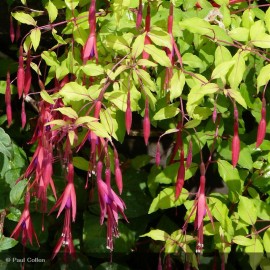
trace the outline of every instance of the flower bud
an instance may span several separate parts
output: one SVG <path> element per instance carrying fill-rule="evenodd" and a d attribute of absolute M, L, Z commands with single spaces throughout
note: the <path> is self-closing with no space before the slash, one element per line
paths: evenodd
<path fill-rule="evenodd" d="M 13 21 L 12 16 L 10 16 L 10 30 L 9 28 L 10 32 L 10 38 L 12 43 L 13 43 L 15 39 L 15 35 Z"/>
<path fill-rule="evenodd" d="M 240 141 L 238 133 L 238 122 L 235 121 L 234 126 L 234 133 L 232 141 L 232 163 L 233 167 L 236 167 L 237 164 L 239 159 L 240 149 Z"/>
<path fill-rule="evenodd" d="M 24 128 L 26 123 L 26 116 L 25 107 L 25 103 L 23 100 L 22 104 L 21 115 L 22 128 Z"/>
<path fill-rule="evenodd" d="M 136 23 L 136 28 L 139 29 L 140 25 L 141 27 L 142 19 L 142 0 L 139 0 L 139 4 L 137 16 Z"/>
<path fill-rule="evenodd" d="M 261 119 L 258 128 L 257 135 L 256 148 L 258 148 L 262 143 L 265 137 L 266 131 L 266 105 L 265 98 L 263 98 L 262 102 Z"/>

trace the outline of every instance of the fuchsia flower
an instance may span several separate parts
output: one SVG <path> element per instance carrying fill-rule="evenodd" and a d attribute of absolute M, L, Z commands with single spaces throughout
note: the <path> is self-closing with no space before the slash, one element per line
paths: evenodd
<path fill-rule="evenodd" d="M 140 25 L 141 27 L 142 19 L 142 0 L 139 0 L 139 4 L 137 16 L 136 23 L 136 28 L 139 29 Z"/>
<path fill-rule="evenodd" d="M 263 96 L 262 102 L 261 119 L 259 124 L 257 133 L 256 148 L 258 148 L 262 143 L 265 137 L 266 131 L 266 102 L 264 97 Z"/>
<path fill-rule="evenodd" d="M 9 28 L 10 32 L 10 37 L 12 44 L 14 42 L 15 38 L 15 34 L 14 30 L 13 19 L 11 15 L 10 17 L 10 30 Z"/>
<path fill-rule="evenodd" d="M 148 145 L 148 141 L 150 136 L 150 132 L 151 126 L 149 116 L 149 104 L 148 99 L 146 96 L 145 105 L 145 113 L 143 121 L 143 132 L 145 144 Z"/>
<path fill-rule="evenodd" d="M 74 177 L 74 168 L 72 163 L 69 163 L 68 166 L 68 173 L 67 177 L 68 183 L 64 191 L 51 210 L 49 214 L 59 207 L 59 212 L 58 210 L 57 219 L 65 207 L 66 208 L 72 209 L 72 221 L 75 222 L 76 214 L 76 194 L 74 185 L 73 181 Z"/>
<path fill-rule="evenodd" d="M 124 203 L 116 194 L 102 179 L 102 163 L 100 160 L 97 165 L 97 176 L 98 194 L 101 212 L 100 222 L 101 226 L 104 222 L 105 217 L 107 217 L 107 248 L 113 251 L 113 237 L 119 237 L 118 226 L 119 212 L 127 222 L 128 221 L 124 213 L 124 210 L 126 207 Z"/>
<path fill-rule="evenodd" d="M 74 257 L 75 257 L 75 253 L 76 254 L 73 242 L 71 230 L 71 224 L 70 220 L 71 216 L 71 210 L 68 204 L 66 205 L 65 212 L 64 224 L 63 226 L 62 233 L 53 251 L 52 260 L 57 255 L 61 248 L 62 247 L 64 247 L 64 257 L 66 262 L 67 260 L 67 254 L 69 254 Z"/>
<path fill-rule="evenodd" d="M 236 105 L 234 107 L 234 133 L 232 141 L 232 163 L 233 167 L 236 167 L 237 164 L 239 159 L 240 149 L 240 141 L 238 133 L 238 111 Z"/>
<path fill-rule="evenodd" d="M 90 34 L 85 45 L 83 49 L 83 54 L 82 59 L 83 57 L 83 63 L 85 64 L 87 61 L 95 56 L 96 62 L 98 61 L 98 56 L 96 42 L 96 13 L 95 15 L 96 0 L 92 0 L 91 3 L 89 10 L 89 18 L 88 18 L 90 29 Z"/>
<path fill-rule="evenodd" d="M 29 191 L 27 191 L 25 197 L 25 203 L 23 212 L 17 225 L 10 236 L 16 239 L 17 239 L 21 233 L 22 237 L 21 240 L 24 247 L 26 244 L 28 240 L 32 246 L 32 244 L 33 234 L 35 238 L 38 245 L 40 245 L 39 244 L 36 233 L 35 233 L 31 219 L 30 214 L 29 208 L 30 202 L 30 195 Z"/>
<path fill-rule="evenodd" d="M 151 17 L 150 12 L 150 6 L 148 3 L 147 12 L 147 13 L 145 21 L 145 30 L 146 34 L 144 42 L 144 46 L 145 45 L 151 44 L 151 40 L 149 36 L 148 37 L 148 33 L 150 30 Z M 147 59 L 149 58 L 149 54 L 143 50 L 142 57 L 143 59 Z"/>
<path fill-rule="evenodd" d="M 178 199 L 180 195 L 184 184 L 185 176 L 185 172 L 184 157 L 184 153 L 183 149 L 181 149 L 180 154 L 180 165 L 178 171 L 176 183 L 175 200 L 177 200 Z"/>
<path fill-rule="evenodd" d="M 130 95 L 130 91 L 128 91 L 127 98 L 127 108 L 125 114 L 125 123 L 127 134 L 129 135 L 131 129 L 132 123 L 132 115 L 131 106 Z"/>
<path fill-rule="evenodd" d="M 30 90 L 32 78 L 31 69 L 31 65 L 30 67 L 31 61 L 30 54 L 30 50 L 28 50 L 27 55 L 26 65 L 25 74 L 24 90 L 24 94 L 27 95 L 28 95 L 28 94 Z M 44 89 L 43 87 L 42 91 Z"/>
<path fill-rule="evenodd" d="M 25 78 L 25 73 L 23 63 L 24 63 L 23 56 L 23 48 L 24 47 L 20 46 L 19 55 L 19 64 L 17 74 L 17 86 L 19 98 L 21 98 L 22 95 L 24 90 Z"/>

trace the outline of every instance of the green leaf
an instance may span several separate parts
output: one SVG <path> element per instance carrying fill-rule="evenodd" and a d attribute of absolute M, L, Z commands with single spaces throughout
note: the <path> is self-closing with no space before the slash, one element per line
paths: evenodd
<path fill-rule="evenodd" d="M 180 111 L 180 109 L 176 107 L 172 104 L 170 105 L 165 107 L 159 110 L 153 117 L 154 120 L 162 120 L 171 118 L 177 115 Z"/>
<path fill-rule="evenodd" d="M 110 135 L 107 132 L 107 131 L 101 123 L 97 122 L 92 121 L 94 122 L 87 123 L 87 127 L 92 131 L 99 137 L 106 138 L 110 139 Z"/>
<path fill-rule="evenodd" d="M 52 98 L 48 93 L 46 90 L 42 90 L 40 93 L 42 99 L 48 103 L 53 104 L 54 104 L 54 100 Z"/>
<path fill-rule="evenodd" d="M 153 62 L 146 59 L 139 59 L 137 62 L 137 64 L 140 66 L 151 67 L 155 67 L 159 64 Z"/>
<path fill-rule="evenodd" d="M 0 153 L 1 153 L 8 157 L 8 158 L 12 158 L 13 154 L 12 146 L 12 142 L 9 136 L 4 130 L 4 129 L 0 127 L 0 139 L 1 137 L 0 144 Z"/>
<path fill-rule="evenodd" d="M 175 200 L 175 188 L 173 187 L 170 187 L 163 189 L 152 202 L 148 212 L 148 214 L 150 214 L 158 210 L 159 209 L 166 209 L 178 206 L 184 203 L 186 200 L 188 196 L 188 192 L 187 190 L 183 188 L 182 191 L 182 192 L 177 200 Z"/>
<path fill-rule="evenodd" d="M 13 205 L 17 205 L 20 201 L 23 201 L 23 195 L 25 188 L 27 185 L 28 181 L 24 179 L 24 180 L 19 181 L 18 183 L 13 186 L 10 192 L 10 201 Z"/>
<path fill-rule="evenodd" d="M 236 235 L 238 236 L 233 237 L 232 241 L 236 244 L 243 246 L 250 246 L 255 244 L 255 239 L 251 239 L 241 235 Z"/>
<path fill-rule="evenodd" d="M 230 190 L 240 193 L 241 191 L 241 180 L 237 169 L 232 166 L 231 164 L 224 160 L 218 160 L 218 170 L 221 177 L 227 185 Z"/>
<path fill-rule="evenodd" d="M 150 31 L 147 34 L 150 38 L 152 42 L 156 45 L 160 46 L 161 47 L 166 47 L 172 50 L 172 44 L 170 35 L 168 33 L 157 27 L 152 27 Z"/>
<path fill-rule="evenodd" d="M 67 44 L 67 42 L 59 35 L 57 35 L 57 31 L 54 29 L 52 29 L 52 34 L 54 38 L 57 42 L 57 43 L 62 44 Z"/>
<path fill-rule="evenodd" d="M 66 84 L 65 84 L 63 88 L 59 91 L 59 93 L 64 99 L 66 103 L 70 103 L 70 101 L 77 101 L 86 100 L 90 100 L 88 92 L 85 86 L 79 85 L 78 83 L 74 82 L 70 82 Z"/>
<path fill-rule="evenodd" d="M 224 89 L 224 93 L 226 97 L 229 94 L 234 100 L 235 98 L 235 101 L 241 105 L 246 109 L 247 107 L 245 100 L 241 95 L 240 91 L 236 89 Z"/>
<path fill-rule="evenodd" d="M 238 27 L 233 29 L 232 30 L 228 32 L 229 36 L 235 40 L 243 42 L 247 42 L 249 38 L 249 29 L 242 27 Z"/>
<path fill-rule="evenodd" d="M 78 5 L 79 4 L 79 0 L 65 0 L 65 2 L 67 6 L 70 10 L 74 10 Z"/>
<path fill-rule="evenodd" d="M 215 53 L 215 65 L 216 67 L 222 63 L 227 62 L 229 62 L 232 58 L 230 51 L 225 47 L 223 46 L 217 46 Z"/>
<path fill-rule="evenodd" d="M 240 83 L 243 79 L 244 73 L 246 69 L 245 61 L 242 53 L 240 52 L 238 52 L 233 58 L 233 59 L 235 62 L 233 67 L 229 74 L 228 79 L 229 85 L 230 85 L 232 89 L 237 89 Z"/>
<path fill-rule="evenodd" d="M 59 61 L 57 60 L 57 56 L 55 52 L 53 51 L 43 51 L 41 55 L 41 56 L 45 61 L 48 66 L 54 66 L 58 67 L 59 65 Z"/>
<path fill-rule="evenodd" d="M 186 29 L 192 33 L 197 34 L 203 35 L 212 34 L 211 27 L 211 25 L 206 21 L 202 19 L 197 17 L 192 17 L 194 18 L 189 18 L 182 21 L 179 24 L 182 29 Z"/>
<path fill-rule="evenodd" d="M 94 117 L 88 116 L 81 116 L 83 117 L 79 117 L 75 122 L 75 125 L 79 125 L 77 126 L 84 124 L 91 124 L 89 123 L 98 121 L 98 119 Z"/>
<path fill-rule="evenodd" d="M 138 58 L 138 57 L 143 51 L 144 47 L 145 33 L 141 35 L 137 36 L 132 46 L 132 49 L 131 54 L 133 58 Z"/>
<path fill-rule="evenodd" d="M 250 246 L 248 246 L 245 248 L 245 252 L 249 255 L 249 263 L 252 269 L 255 270 L 256 270 L 262 259 L 264 255 L 264 251 L 263 246 L 258 236 L 256 239 L 255 237 L 255 244 Z"/>
<path fill-rule="evenodd" d="M 248 224 L 253 225 L 256 223 L 257 218 L 257 214 L 256 209 L 253 203 L 252 199 L 242 196 L 239 196 L 240 201 L 239 202 L 238 209 L 239 217 Z M 248 212 L 247 210 L 248 208 Z"/>
<path fill-rule="evenodd" d="M 270 79 L 270 64 L 268 64 L 261 68 L 257 77 L 257 94 L 259 91 L 261 86 L 263 86 L 267 84 L 267 83 Z"/>
<path fill-rule="evenodd" d="M 190 128 L 194 128 L 198 126 L 201 122 L 201 120 L 194 119 L 192 120 L 191 120 L 186 123 L 185 122 L 184 128 L 189 129 Z"/>
<path fill-rule="evenodd" d="M 149 232 L 140 236 L 141 237 L 149 237 L 154 240 L 157 241 L 166 241 L 169 236 L 169 234 L 168 234 L 164 231 L 157 229 L 153 230 L 152 230 Z"/>
<path fill-rule="evenodd" d="M 52 22 L 57 18 L 58 14 L 58 10 L 54 4 L 53 5 L 52 1 L 49 0 L 46 4 L 45 7 L 46 11 L 47 10 L 50 22 Z"/>
<path fill-rule="evenodd" d="M 182 60 L 183 64 L 187 65 L 190 68 L 203 68 L 204 66 L 202 60 L 197 56 L 193 54 L 189 53 L 185 53 L 182 58 Z"/>
<path fill-rule="evenodd" d="M 221 78 L 225 78 L 225 77 L 230 69 L 233 65 L 235 62 L 236 61 L 232 60 L 230 61 L 229 61 L 221 63 L 213 70 L 211 78 L 214 79 Z"/>
<path fill-rule="evenodd" d="M 89 169 L 89 161 L 85 159 L 82 157 L 76 156 L 78 157 L 73 157 L 73 159 L 72 159 L 74 167 L 78 168 L 79 169 L 84 171 L 88 171 Z"/>
<path fill-rule="evenodd" d="M 263 237 L 263 241 L 264 249 L 266 253 L 268 258 L 270 257 L 270 228 L 268 228 L 264 233 Z"/>
<path fill-rule="evenodd" d="M 152 90 L 150 91 L 154 91 L 156 90 L 156 86 L 154 82 L 151 79 L 151 75 L 150 77 L 149 73 L 142 69 L 138 69 L 137 68 L 136 73 L 141 80 L 142 80 L 143 84 L 147 86 L 147 87 Z"/>
<path fill-rule="evenodd" d="M 31 17 L 32 16 L 23 12 L 13 12 L 15 13 L 11 13 L 14 18 L 21 23 L 29 25 L 36 26 L 36 21 Z"/>
<path fill-rule="evenodd" d="M 36 51 L 38 46 L 39 46 L 41 36 L 41 32 L 39 28 L 34 28 L 36 29 L 31 30 L 30 38 L 34 49 Z"/>
<path fill-rule="evenodd" d="M 255 38 L 257 39 L 252 40 L 252 44 L 257 47 L 262 48 L 270 48 L 270 35 L 264 33 L 264 34 L 259 35 Z"/>
<path fill-rule="evenodd" d="M 104 74 L 104 70 L 102 66 L 100 65 L 98 65 L 94 63 L 91 63 L 87 64 L 81 67 L 81 68 L 86 75 L 89 76 L 97 76 L 102 75 Z"/>
<path fill-rule="evenodd" d="M 144 46 L 144 50 L 149 54 L 150 54 L 155 61 L 159 64 L 166 67 L 171 67 L 172 65 L 170 60 L 166 54 L 165 51 L 161 50 L 157 48 L 154 45 L 148 44 Z"/>
<path fill-rule="evenodd" d="M 78 117 L 78 115 L 75 110 L 70 107 L 64 107 L 60 108 L 54 109 L 55 111 L 59 111 L 64 115 L 70 117 L 68 118 L 77 119 Z"/>
<path fill-rule="evenodd" d="M 0 251 L 5 250 L 11 249 L 12 248 L 17 245 L 18 241 L 12 238 L 2 236 L 0 240 Z"/>
<path fill-rule="evenodd" d="M 172 103 L 173 99 L 175 99 L 181 96 L 185 83 L 185 74 L 180 70 L 175 70 L 170 82 L 170 100 Z"/>

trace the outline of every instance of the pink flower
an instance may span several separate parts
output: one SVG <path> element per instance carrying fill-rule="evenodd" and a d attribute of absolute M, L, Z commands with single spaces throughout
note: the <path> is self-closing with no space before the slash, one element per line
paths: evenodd
<path fill-rule="evenodd" d="M 176 184 L 175 199 L 176 200 L 178 199 L 180 195 L 184 184 L 185 176 L 185 172 L 184 157 L 184 153 L 183 149 L 181 149 L 180 158 L 180 165 L 178 171 Z"/>
<path fill-rule="evenodd" d="M 264 97 L 262 100 L 262 102 L 261 119 L 258 128 L 257 135 L 256 148 L 258 148 L 262 143 L 265 137 L 266 131 L 266 102 Z"/>
<path fill-rule="evenodd" d="M 62 247 L 64 247 L 65 262 L 67 259 L 67 254 L 69 254 L 75 257 L 75 250 L 72 238 L 71 228 L 71 224 L 70 220 L 71 216 L 71 210 L 70 208 L 66 208 L 65 210 L 65 214 L 64 225 L 62 231 L 62 233 L 53 251 L 52 259 L 57 255 L 61 248 Z"/>
<path fill-rule="evenodd" d="M 39 245 L 38 239 L 33 227 L 30 215 L 29 207 L 30 201 L 30 195 L 29 191 L 27 191 L 25 197 L 25 204 L 23 212 L 17 225 L 13 231 L 11 235 L 11 237 L 13 237 L 16 239 L 18 239 L 19 235 L 22 234 L 22 242 L 23 246 L 25 246 L 28 240 L 32 246 L 32 244 L 33 234 L 35 238 L 38 245 Z"/>
<path fill-rule="evenodd" d="M 100 223 L 102 225 L 106 216 L 107 216 L 107 248 L 113 251 L 113 237 L 119 237 L 118 226 L 118 220 L 119 216 L 118 213 L 120 213 L 127 222 L 127 219 L 124 213 L 124 210 L 126 207 L 124 203 L 116 194 L 101 178 L 102 167 L 102 163 L 103 162 L 99 161 L 97 167 L 97 177 L 98 193 L 101 212 Z"/>
<path fill-rule="evenodd" d="M 6 109 L 7 118 L 8 122 L 8 126 L 10 126 L 12 122 L 12 113 L 11 100 L 11 96 L 10 79 L 10 73 L 8 70 L 7 74 L 6 85 L 5 97 Z"/>
<path fill-rule="evenodd" d="M 74 175 L 74 168 L 72 163 L 69 163 L 68 166 L 68 174 L 67 179 L 68 177 L 68 183 L 64 191 L 51 210 L 49 214 L 59 207 L 59 212 L 58 210 L 57 219 L 61 213 L 64 209 L 65 208 L 72 209 L 72 220 L 74 223 L 76 216 L 76 194 L 74 185 L 73 181 Z"/>

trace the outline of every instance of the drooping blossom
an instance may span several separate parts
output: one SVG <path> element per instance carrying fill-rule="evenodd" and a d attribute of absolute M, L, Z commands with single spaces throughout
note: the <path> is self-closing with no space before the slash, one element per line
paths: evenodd
<path fill-rule="evenodd" d="M 19 62 L 17 74 L 17 88 L 19 97 L 20 99 L 22 95 L 24 90 L 25 78 L 24 64 L 23 55 L 23 48 L 24 47 L 20 46 L 19 53 Z"/>
<path fill-rule="evenodd" d="M 118 190 L 121 195 L 123 189 L 122 172 L 121 172 L 119 160 L 117 151 L 116 150 L 115 148 L 114 151 L 114 158 L 115 174 L 115 179 Z"/>
<path fill-rule="evenodd" d="M 76 194 L 73 180 L 74 178 L 74 168 L 72 163 L 71 162 L 68 164 L 67 171 L 68 169 L 67 178 L 68 182 L 66 187 L 62 194 L 57 201 L 51 210 L 50 213 L 54 211 L 55 209 L 59 207 L 59 212 L 58 210 L 57 219 L 61 213 L 65 208 L 69 208 L 72 209 L 72 221 L 75 222 L 76 214 Z"/>
<path fill-rule="evenodd" d="M 75 257 L 76 254 L 75 249 L 73 242 L 71 230 L 71 209 L 69 204 L 67 203 L 66 207 L 65 208 L 65 214 L 64 223 L 61 235 L 58 241 L 57 242 L 52 255 L 52 260 L 57 255 L 62 247 L 64 248 L 64 261 L 67 261 L 68 257 L 68 254 L 72 256 L 73 257 Z"/>
<path fill-rule="evenodd" d="M 185 177 L 185 173 L 184 156 L 184 152 L 183 147 L 180 151 L 180 163 L 177 176 L 176 185 L 175 196 L 175 200 L 177 200 L 178 199 L 180 195 L 184 184 Z"/>
<path fill-rule="evenodd" d="M 137 14 L 136 23 L 136 27 L 138 30 L 141 25 L 142 21 L 142 12 L 143 8 L 142 4 L 142 0 L 139 0 L 139 5 Z"/>
<path fill-rule="evenodd" d="M 84 65 L 87 61 L 95 56 L 96 62 L 98 61 L 98 56 L 96 42 L 96 0 L 92 0 L 91 3 L 89 10 L 89 15 L 88 20 L 90 29 L 90 33 L 85 45 L 83 49 L 83 55 L 82 57 Z"/>
<path fill-rule="evenodd" d="M 259 124 L 257 133 L 256 148 L 258 148 L 262 143 L 265 137 L 266 131 L 266 102 L 264 97 L 263 96 L 262 102 L 261 119 Z"/>
<path fill-rule="evenodd" d="M 9 28 L 11 42 L 13 43 L 15 39 L 15 33 L 14 29 L 13 20 L 12 16 L 10 16 L 10 30 Z"/>
<path fill-rule="evenodd" d="M 240 149 L 240 141 L 238 131 L 238 111 L 236 105 L 234 105 L 234 133 L 232 141 L 232 163 L 233 167 L 236 167 L 237 164 L 239 159 Z"/>
<path fill-rule="evenodd" d="M 33 235 L 35 239 L 38 245 L 39 245 L 38 239 L 34 229 L 33 226 L 31 219 L 29 207 L 30 205 L 30 193 L 28 190 L 25 195 L 25 200 L 24 209 L 17 225 L 13 231 L 11 235 L 12 238 L 18 239 L 21 234 L 21 239 L 23 246 L 26 246 L 27 240 L 32 246 L 33 239 Z"/>
<path fill-rule="evenodd" d="M 150 132 L 151 126 L 149 116 L 149 105 L 148 98 L 146 98 L 145 103 L 145 112 L 143 122 L 143 133 L 145 144 L 148 145 L 148 141 L 150 136 Z"/>
<path fill-rule="evenodd" d="M 32 79 L 31 69 L 31 65 L 30 50 L 28 50 L 27 55 L 26 66 L 25 73 L 24 90 L 24 94 L 27 95 L 28 95 L 28 94 L 30 90 Z M 42 91 L 44 89 L 43 87 Z"/>
<path fill-rule="evenodd" d="M 145 36 L 144 45 L 146 45 L 151 44 L 151 40 L 148 34 L 148 33 L 150 30 L 151 19 L 150 10 L 150 5 L 148 4 L 147 8 L 147 12 L 145 22 L 145 30 L 146 34 Z M 149 57 L 149 55 L 144 49 L 142 53 L 142 58 L 144 59 L 148 59 Z"/>
<path fill-rule="evenodd" d="M 102 179 L 102 163 L 100 160 L 97 164 L 97 178 L 98 194 L 101 212 L 100 221 L 101 226 L 104 222 L 106 216 L 107 218 L 107 248 L 113 251 L 113 237 L 119 237 L 118 226 L 119 212 L 126 221 L 128 221 L 124 213 L 124 210 L 126 207 L 124 203 L 116 194 Z"/>

